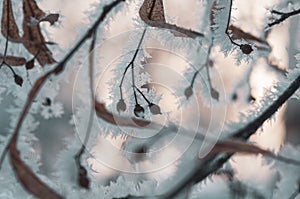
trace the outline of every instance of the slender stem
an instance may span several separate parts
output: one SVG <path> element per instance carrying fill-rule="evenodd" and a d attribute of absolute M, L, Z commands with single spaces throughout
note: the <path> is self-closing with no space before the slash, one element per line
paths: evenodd
<path fill-rule="evenodd" d="M 231 18 L 232 6 L 232 4 L 233 0 L 230 0 L 230 6 L 229 11 L 227 24 L 225 32 L 226 36 L 227 35 L 231 42 L 233 44 L 240 47 L 241 45 L 235 42 L 234 42 L 229 33 L 229 31 L 228 33 Z"/>
<path fill-rule="evenodd" d="M 135 87 L 134 70 L 134 62 L 138 53 L 140 49 L 140 47 L 142 43 L 146 32 L 146 27 L 143 31 L 142 35 L 139 41 L 138 45 L 132 58 L 128 65 L 126 67 L 124 73 L 123 71 L 123 75 L 119 86 L 120 90 L 120 95 L 122 100 L 123 98 L 122 88 L 125 76 L 129 68 L 130 67 L 131 67 L 132 79 L 132 83 L 133 91 L 135 99 L 136 104 L 138 104 L 136 93 L 134 87 Z"/>
<path fill-rule="evenodd" d="M 297 191 L 294 191 L 288 199 L 294 199 L 298 196 L 299 192 L 299 190 L 295 190 Z"/>
<path fill-rule="evenodd" d="M 140 49 L 140 47 L 142 43 L 147 29 L 145 28 L 142 34 L 142 36 L 140 40 L 134 55 L 131 61 L 131 63 L 133 63 Z"/>
<path fill-rule="evenodd" d="M 134 71 L 134 66 L 133 62 L 131 66 L 132 78 L 132 87 L 134 95 L 136 106 L 138 104 L 137 95 L 136 96 L 135 86 Z"/>
<path fill-rule="evenodd" d="M 212 86 L 212 84 L 210 76 L 209 68 L 206 64 L 206 69 L 208 81 L 210 89 L 214 88 Z"/>
<path fill-rule="evenodd" d="M 193 76 L 191 83 L 190 87 L 191 85 L 192 89 L 196 78 L 199 73 L 204 67 L 208 65 L 209 59 L 209 57 L 213 43 L 212 45 L 212 42 L 210 46 L 209 46 L 206 58 L 206 61 L 204 65 L 203 65 L 197 70 L 196 71 Z"/>
<path fill-rule="evenodd" d="M 1 154 L 0 161 L 0 171 L 2 167 L 2 163 L 3 164 L 5 158 L 8 151 L 8 146 L 9 148 L 8 144 L 7 144 Z"/>
<path fill-rule="evenodd" d="M 5 63 L 3 64 L 5 65 L 12 71 L 13 75 L 17 75 L 16 74 L 12 67 L 9 65 Z"/>
<path fill-rule="evenodd" d="M 135 86 L 135 88 L 142 96 L 148 104 L 149 106 L 151 103 L 142 92 L 139 88 Z"/>
<path fill-rule="evenodd" d="M 94 74 L 93 70 L 94 66 L 94 48 L 96 40 L 96 29 L 94 33 L 93 32 L 93 37 L 91 43 L 89 51 L 89 69 L 90 91 L 91 107 L 89 117 L 88 124 L 85 136 L 84 141 L 81 148 L 77 154 L 75 155 L 75 159 L 77 163 L 77 166 L 80 167 L 81 165 L 81 157 L 84 152 L 90 136 L 91 130 L 93 124 L 93 120 L 94 112 L 93 112 L 95 104 L 94 84 L 93 76 Z"/>

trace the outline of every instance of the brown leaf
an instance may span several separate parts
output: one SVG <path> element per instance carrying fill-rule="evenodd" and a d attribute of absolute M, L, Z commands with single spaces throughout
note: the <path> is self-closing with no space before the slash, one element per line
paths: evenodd
<path fill-rule="evenodd" d="M 239 39 L 243 39 L 249 42 L 254 41 L 259 43 L 262 44 L 269 46 L 269 44 L 264 40 L 253 35 L 249 33 L 245 32 L 239 28 L 233 25 L 230 25 L 227 29 L 232 31 L 232 37 L 230 37 L 234 40 Z"/>
<path fill-rule="evenodd" d="M 40 20 L 41 21 L 46 21 L 50 23 L 52 25 L 56 22 L 58 21 L 59 15 L 60 14 L 49 14 L 47 15 Z"/>
<path fill-rule="evenodd" d="M 23 4 L 25 3 L 26 2 L 30 8 L 31 11 L 29 11 L 33 14 L 31 16 L 39 20 L 41 20 L 46 14 L 45 12 L 40 9 L 37 5 L 36 1 L 34 0 L 23 0 Z M 24 5 L 23 5 L 23 9 L 24 9 Z"/>
<path fill-rule="evenodd" d="M 277 155 L 270 151 L 263 149 L 258 146 L 241 141 L 235 140 L 224 140 L 226 141 L 222 141 L 218 142 L 211 152 L 211 154 L 226 153 L 236 153 L 236 152 L 240 153 L 257 154 L 261 154 L 264 156 L 268 157 L 284 162 L 288 164 L 293 164 L 299 166 L 300 166 L 300 161 L 288 158 L 278 155 Z"/>
<path fill-rule="evenodd" d="M 4 58 L 1 54 L 0 57 L 0 62 L 1 64 L 4 60 L 5 62 L 5 63 L 11 66 L 21 66 L 25 64 L 26 63 L 26 59 L 23 57 L 9 56 L 5 56 L 5 60 Z"/>
<path fill-rule="evenodd" d="M 3 36 L 9 38 L 7 39 L 13 42 L 21 42 L 22 39 L 21 39 L 19 35 L 19 31 L 14 17 L 12 7 L 11 0 L 3 0 L 3 7 L 1 23 L 1 31 Z"/>
<path fill-rule="evenodd" d="M 166 22 L 164 14 L 164 10 L 163 1 L 161 0 L 144 0 L 144 4 L 143 4 L 141 9 L 145 9 L 145 14 L 147 14 L 147 17 L 149 20 L 156 21 Z"/>
<path fill-rule="evenodd" d="M 195 31 L 186 29 L 166 22 L 164 12 L 163 1 L 161 0 L 144 0 L 144 1 L 139 11 L 139 14 L 141 18 L 147 25 L 160 28 L 167 29 L 171 30 L 173 32 L 175 36 L 186 37 L 190 37 L 194 38 L 199 36 L 201 37 L 205 36 L 201 33 L 199 33 Z"/>
<path fill-rule="evenodd" d="M 31 170 L 23 161 L 20 157 L 20 154 L 16 146 L 16 137 L 13 137 L 13 138 L 9 145 L 9 155 L 11 164 L 14 172 L 17 178 L 23 187 L 31 194 L 38 198 L 49 199 L 63 199 L 63 198 L 50 188 L 35 175 Z"/>
<path fill-rule="evenodd" d="M 31 54 L 35 56 L 38 62 L 43 66 L 47 64 L 51 64 L 55 63 L 55 61 L 50 50 L 47 48 L 45 40 L 41 32 L 39 25 L 33 26 L 30 25 L 31 20 L 31 16 L 39 20 L 40 20 L 46 15 L 43 11 L 39 9 L 35 1 L 33 0 L 23 0 L 23 10 L 24 14 L 23 25 L 23 33 L 24 31 L 23 39 L 23 43 L 26 48 Z"/>
<path fill-rule="evenodd" d="M 134 127 L 139 128 L 147 126 L 151 124 L 155 126 L 157 124 L 155 124 L 150 121 L 139 119 L 132 117 L 133 118 L 123 116 L 115 115 L 108 111 L 103 103 L 98 103 L 100 102 L 95 101 L 95 108 L 97 116 L 109 123 L 114 125 L 123 126 Z"/>

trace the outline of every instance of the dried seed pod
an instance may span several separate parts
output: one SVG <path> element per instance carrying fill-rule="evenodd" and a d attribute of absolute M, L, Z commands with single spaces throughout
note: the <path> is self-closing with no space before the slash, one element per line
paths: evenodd
<path fill-rule="evenodd" d="M 252 47 L 248 44 L 244 44 L 240 45 L 240 48 L 244 54 L 249 54 L 253 51 Z"/>
<path fill-rule="evenodd" d="M 193 90 L 191 86 L 190 86 L 186 88 L 184 92 L 184 96 L 185 95 L 188 100 L 189 98 L 189 97 L 193 95 Z"/>
<path fill-rule="evenodd" d="M 20 86 L 22 86 L 23 82 L 22 76 L 21 78 L 20 76 L 16 74 L 15 73 L 14 78 L 15 83 L 19 85 Z"/>
<path fill-rule="evenodd" d="M 143 118 L 144 117 L 144 113 L 145 111 L 143 107 L 141 105 L 137 104 L 136 104 L 134 109 L 134 113 L 136 117 L 142 117 Z"/>
<path fill-rule="evenodd" d="M 150 102 L 149 107 L 150 111 L 153 115 L 162 114 L 159 106 L 155 104 L 151 103 Z"/>
<path fill-rule="evenodd" d="M 126 109 L 126 104 L 123 99 L 120 99 L 117 104 L 117 108 L 116 106 L 118 112 L 121 113 L 119 112 L 124 112 Z"/>

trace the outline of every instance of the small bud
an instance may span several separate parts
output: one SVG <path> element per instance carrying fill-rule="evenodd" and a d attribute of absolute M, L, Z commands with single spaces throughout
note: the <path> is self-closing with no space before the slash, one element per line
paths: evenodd
<path fill-rule="evenodd" d="M 144 111 L 145 111 L 143 107 L 141 105 L 137 104 L 136 104 L 134 109 L 134 113 L 136 117 L 142 117 L 143 119 L 144 115 Z"/>
<path fill-rule="evenodd" d="M 47 97 L 43 103 L 42 104 L 42 105 L 47 106 L 51 106 L 51 99 Z"/>
<path fill-rule="evenodd" d="M 193 90 L 191 86 L 190 86 L 186 88 L 184 92 L 184 96 L 185 95 L 188 100 L 189 98 L 189 97 L 193 95 Z"/>
<path fill-rule="evenodd" d="M 34 66 L 34 58 L 32 59 L 27 62 L 26 62 L 25 66 L 27 70 L 29 70 L 33 68 Z"/>
<path fill-rule="evenodd" d="M 153 115 L 161 114 L 161 111 L 159 106 L 155 104 L 152 103 L 149 105 L 150 111 Z"/>
<path fill-rule="evenodd" d="M 238 97 L 237 93 L 233 93 L 231 99 L 232 97 L 232 101 L 236 101 Z"/>
<path fill-rule="evenodd" d="M 19 85 L 20 86 L 22 86 L 23 82 L 22 76 L 21 78 L 20 76 L 16 74 L 15 73 L 14 78 L 15 83 Z"/>
<path fill-rule="evenodd" d="M 79 186 L 83 187 L 81 188 L 89 189 L 90 180 L 89 179 L 87 176 L 87 172 L 85 168 L 82 166 L 81 165 L 79 169 L 78 182 Z"/>
<path fill-rule="evenodd" d="M 249 54 L 253 51 L 252 47 L 248 44 L 244 44 L 240 45 L 240 48 L 244 54 Z"/>
<path fill-rule="evenodd" d="M 126 109 L 126 104 L 123 99 L 120 99 L 117 104 L 117 110 L 120 114 L 120 112 L 124 112 Z"/>
<path fill-rule="evenodd" d="M 213 88 L 212 87 L 210 93 L 212 98 L 218 101 L 219 99 L 219 92 Z"/>

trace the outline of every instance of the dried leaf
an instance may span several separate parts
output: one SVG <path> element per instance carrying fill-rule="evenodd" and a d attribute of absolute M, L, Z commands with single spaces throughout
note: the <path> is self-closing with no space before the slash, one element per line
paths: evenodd
<path fill-rule="evenodd" d="M 41 20 L 46 14 L 45 12 L 40 9 L 37 5 L 36 1 L 34 0 L 23 0 L 23 4 L 25 3 L 28 5 L 31 10 L 30 12 L 32 13 L 31 16 L 39 20 Z M 24 9 L 24 5 L 23 5 L 23 9 Z"/>
<path fill-rule="evenodd" d="M 14 17 L 12 7 L 11 0 L 3 0 L 3 7 L 1 23 L 1 31 L 3 36 L 9 38 L 7 39 L 13 42 L 21 42 L 22 40 L 19 35 L 19 31 Z"/>
<path fill-rule="evenodd" d="M 5 60 L 4 58 L 1 54 L 0 57 L 0 62 L 1 64 L 4 60 L 5 62 L 5 63 L 11 66 L 21 66 L 25 64 L 26 63 L 26 59 L 23 57 L 9 56 L 5 56 Z"/>
<path fill-rule="evenodd" d="M 172 24 L 167 23 L 165 19 L 164 12 L 163 1 L 161 0 L 144 0 L 144 1 L 139 11 L 139 14 L 141 18 L 147 25 L 160 28 L 167 29 L 171 30 L 175 35 L 175 36 L 186 37 L 190 37 L 194 38 L 199 36 L 201 37 L 205 36 L 203 34 L 195 31 L 186 29 Z"/>
<path fill-rule="evenodd" d="M 40 22 L 45 21 L 49 22 L 52 26 L 56 21 L 57 23 L 59 16 L 59 14 L 49 14 L 47 15 L 40 20 Z"/>
<path fill-rule="evenodd" d="M 166 22 L 164 12 L 163 1 L 161 0 L 144 0 L 144 4 L 143 4 L 141 9 L 145 9 L 145 14 L 147 14 L 147 18 L 152 21 L 157 21 Z"/>
<path fill-rule="evenodd" d="M 38 62 L 43 66 L 47 64 L 51 64 L 55 63 L 55 61 L 50 50 L 47 48 L 45 40 L 42 34 L 39 26 L 30 26 L 31 18 L 33 17 L 39 20 L 40 20 L 46 15 L 43 11 L 39 9 L 35 1 L 33 0 L 23 0 L 23 10 L 24 14 L 23 25 L 23 33 L 24 31 L 23 39 L 23 43 L 26 48 L 31 54 L 35 56 Z"/>
<path fill-rule="evenodd" d="M 252 35 L 252 34 L 245 32 L 239 28 L 235 26 L 231 25 L 227 29 L 232 31 L 232 36 L 230 37 L 234 40 L 239 39 L 243 39 L 249 42 L 254 41 L 259 43 L 262 44 L 269 46 L 269 44 L 264 40 Z"/>
<path fill-rule="evenodd" d="M 17 178 L 21 184 L 27 191 L 33 195 L 38 198 L 49 199 L 63 199 L 63 198 L 50 188 L 35 175 L 31 170 L 23 161 L 20 157 L 20 154 L 16 146 L 16 137 L 13 137 L 13 140 L 10 142 L 9 147 L 9 155 L 11 164 L 14 172 Z"/>

